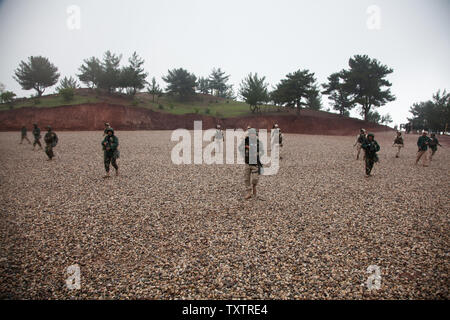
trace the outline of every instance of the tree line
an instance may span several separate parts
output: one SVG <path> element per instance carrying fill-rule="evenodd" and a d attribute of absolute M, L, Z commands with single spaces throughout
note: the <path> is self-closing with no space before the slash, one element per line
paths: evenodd
<path fill-rule="evenodd" d="M 382 116 L 375 109 L 397 99 L 390 91 L 392 84 L 386 78 L 394 71 L 380 62 L 365 55 L 355 55 L 348 60 L 348 68 L 331 74 L 323 84 L 318 84 L 314 73 L 307 69 L 300 69 L 288 74 L 270 90 L 264 76 L 260 76 L 256 73 L 250 73 L 241 81 L 237 94 L 250 106 L 250 110 L 255 113 L 261 111 L 261 106 L 271 103 L 277 106 L 296 109 L 298 113 L 304 108 L 319 110 L 323 108 L 322 103 L 322 95 L 326 95 L 331 102 L 333 109 L 343 116 L 349 116 L 351 110 L 357 107 L 364 120 L 389 124 L 392 120 L 389 114 Z M 162 79 L 167 85 L 164 91 L 157 83 L 154 77 L 147 83 L 148 73 L 143 69 L 144 60 L 134 52 L 125 66 L 121 66 L 122 56 L 106 51 L 101 59 L 93 57 L 84 60 L 78 70 L 77 79 L 89 88 L 106 90 L 110 94 L 118 92 L 133 96 L 145 88 L 153 96 L 153 102 L 164 94 L 171 96 L 181 101 L 185 101 L 194 97 L 196 93 L 208 94 L 227 99 L 235 99 L 236 95 L 232 86 L 228 83 L 230 76 L 219 68 L 213 68 L 208 77 L 198 77 L 184 68 L 171 69 Z M 41 96 L 47 88 L 55 85 L 60 77 L 58 70 L 45 56 L 30 56 L 27 61 L 21 61 L 13 77 L 25 90 L 35 89 L 37 98 Z M 64 76 L 56 90 L 67 100 L 73 99 L 74 90 L 79 87 L 76 78 Z M 9 101 L 15 97 L 13 92 L 2 93 L 2 101 Z M 410 110 L 422 115 L 424 113 L 415 104 Z M 424 120 L 413 120 L 417 123 Z"/>
<path fill-rule="evenodd" d="M 412 106 L 409 111 L 412 115 L 412 117 L 408 119 L 414 129 L 434 131 L 435 132 L 448 132 L 450 121 L 450 94 L 445 90 L 438 90 L 432 97 L 432 99 L 427 101 L 415 103 Z"/>

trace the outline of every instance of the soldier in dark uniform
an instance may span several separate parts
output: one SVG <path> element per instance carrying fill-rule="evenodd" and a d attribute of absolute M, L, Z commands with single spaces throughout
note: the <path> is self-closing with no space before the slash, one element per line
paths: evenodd
<path fill-rule="evenodd" d="M 366 140 L 365 141 L 362 145 L 362 149 L 364 149 L 365 153 L 365 167 L 366 175 L 367 177 L 371 176 L 371 172 L 373 168 L 374 163 L 378 161 L 378 157 L 376 153 L 380 150 L 380 146 L 378 144 L 376 140 L 374 140 L 374 135 L 373 133 L 369 133 Z"/>
<path fill-rule="evenodd" d="M 423 158 L 422 163 L 424 167 L 428 167 L 428 154 L 427 156 L 429 142 L 431 141 L 429 137 L 427 136 L 428 132 L 427 131 L 423 131 L 421 136 L 419 137 L 417 142 L 418 150 L 415 164 L 417 165 L 420 159 Z"/>
<path fill-rule="evenodd" d="M 404 141 L 402 135 L 400 131 L 397 131 L 397 134 L 394 140 L 393 147 L 397 147 L 398 149 L 396 154 L 396 158 L 399 158 L 399 155 L 402 147 L 403 149 L 404 145 Z"/>
<path fill-rule="evenodd" d="M 119 139 L 114 135 L 114 131 L 111 127 L 104 130 L 107 134 L 102 142 L 102 146 L 104 151 L 104 164 L 106 172 L 105 178 L 110 177 L 110 163 L 115 168 L 117 177 L 118 173 L 118 166 L 116 161 L 119 157 L 118 144 L 119 146 Z"/>
<path fill-rule="evenodd" d="M 55 132 L 53 132 L 51 127 L 49 126 L 47 126 L 47 132 L 44 137 L 44 142 L 46 143 L 45 152 L 47 155 L 49 159 L 47 160 L 52 160 L 52 159 L 54 156 L 53 149 L 56 145 L 58 142 L 58 138 Z"/>
<path fill-rule="evenodd" d="M 36 123 L 32 125 L 34 126 L 32 133 L 34 137 L 33 148 L 34 151 L 35 149 L 36 144 L 39 145 L 40 149 L 42 149 L 42 146 L 40 142 L 41 134 L 40 134 L 41 132 L 40 127 L 39 129 Z"/>
<path fill-rule="evenodd" d="M 248 192 L 244 199 L 249 199 L 253 196 L 256 196 L 256 186 L 258 183 L 261 172 L 262 165 L 260 161 L 260 158 L 264 153 L 262 142 L 258 139 L 256 129 L 250 128 L 247 135 L 239 147 L 240 152 L 244 154 L 245 159 L 244 180 L 245 185 Z"/>
<path fill-rule="evenodd" d="M 24 139 L 28 141 L 30 145 L 31 143 L 32 142 L 28 139 L 27 134 L 27 130 L 25 126 L 24 125 L 21 129 L 21 140 L 20 144 L 22 144 Z"/>
<path fill-rule="evenodd" d="M 432 158 L 437 150 L 437 147 L 438 145 L 442 147 L 439 142 L 437 138 L 436 137 L 435 133 L 432 133 L 431 136 L 429 144 L 430 150 L 431 148 L 430 160 L 431 162 Z"/>

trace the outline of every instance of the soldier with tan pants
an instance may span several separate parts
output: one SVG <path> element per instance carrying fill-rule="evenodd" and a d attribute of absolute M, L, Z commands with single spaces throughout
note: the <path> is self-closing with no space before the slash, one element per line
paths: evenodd
<path fill-rule="evenodd" d="M 256 187 L 258 183 L 260 171 L 262 166 L 260 161 L 260 157 L 264 154 L 263 146 L 257 135 L 255 128 L 248 129 L 248 134 L 242 142 L 239 147 L 240 152 L 244 154 L 245 159 L 244 178 L 244 182 L 246 187 L 247 193 L 244 199 L 249 199 L 253 196 L 256 196 Z"/>
<path fill-rule="evenodd" d="M 428 167 L 428 147 L 430 140 L 431 139 L 427 136 L 428 132 L 427 131 L 423 131 L 421 136 L 419 137 L 417 142 L 418 148 L 418 150 L 415 164 L 417 165 L 420 159 L 422 159 L 422 163 L 424 167 Z"/>
<path fill-rule="evenodd" d="M 398 149 L 395 157 L 398 158 L 399 158 L 400 152 L 402 147 L 403 149 L 404 145 L 404 141 L 400 131 L 397 131 L 397 134 L 394 141 L 393 146 L 393 147 L 397 147 L 397 149 Z"/>
<path fill-rule="evenodd" d="M 362 144 L 365 143 L 366 139 L 366 133 L 365 129 L 360 128 L 360 133 L 361 134 L 357 135 L 356 143 L 355 141 L 354 148 L 356 145 L 357 149 L 357 153 L 356 160 L 360 159 L 359 158 L 360 152 L 361 152 Z"/>

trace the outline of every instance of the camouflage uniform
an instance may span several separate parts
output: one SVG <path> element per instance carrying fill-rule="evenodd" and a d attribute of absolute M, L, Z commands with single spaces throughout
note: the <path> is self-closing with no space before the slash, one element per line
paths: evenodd
<path fill-rule="evenodd" d="M 31 143 L 32 142 L 28 139 L 27 135 L 27 131 L 26 127 L 22 127 L 21 130 L 21 140 L 20 144 L 22 144 L 24 139 L 28 141 L 30 145 Z"/>
<path fill-rule="evenodd" d="M 37 143 L 42 150 L 42 146 L 40 142 L 41 134 L 40 135 L 41 131 L 40 128 L 38 128 L 37 124 L 34 124 L 34 127 L 32 133 L 34 137 L 33 148 L 34 149 Z"/>
<path fill-rule="evenodd" d="M 402 148 L 404 147 L 404 142 L 400 132 L 398 132 L 397 136 L 395 138 L 393 145 L 393 147 L 397 147 L 398 149 L 397 153 L 396 154 L 396 158 L 400 158 L 399 157 L 401 149 Z"/>
<path fill-rule="evenodd" d="M 375 162 L 378 162 L 378 157 L 376 153 L 380 150 L 380 146 L 378 145 L 377 141 L 374 140 L 374 135 L 370 133 L 367 136 L 367 138 L 362 145 L 362 149 L 364 149 L 365 153 L 365 166 L 366 176 L 370 176 Z M 370 135 L 372 137 L 372 141 L 368 140 Z"/>
<path fill-rule="evenodd" d="M 118 166 L 115 160 L 119 158 L 119 153 L 117 149 L 119 144 L 119 140 L 114 134 L 114 130 L 111 128 L 109 128 L 105 130 L 107 132 L 112 131 L 112 135 L 111 136 L 107 134 L 103 140 L 102 142 L 102 146 L 104 151 L 104 164 L 106 172 L 109 173 L 110 169 L 110 163 L 116 170 L 117 174 Z"/>
<path fill-rule="evenodd" d="M 429 145 L 431 150 L 430 159 L 431 162 L 432 158 L 437 150 L 437 147 L 438 145 L 441 146 L 438 140 L 435 136 L 435 134 L 432 134 L 430 140 Z"/>
<path fill-rule="evenodd" d="M 261 173 L 261 169 L 262 165 L 260 161 L 260 156 L 264 155 L 264 151 L 262 143 L 257 137 L 254 139 L 249 136 L 253 134 L 257 134 L 255 129 L 248 129 L 249 135 L 246 136 L 239 147 L 239 149 L 244 155 L 245 160 L 244 177 L 244 183 L 248 192 L 247 199 L 251 197 L 251 193 L 253 188 L 253 194 L 256 195 L 256 186 L 259 181 L 259 174 Z"/>
<path fill-rule="evenodd" d="M 54 156 L 53 149 L 56 145 L 58 142 L 58 138 L 56 134 L 52 131 L 51 127 L 47 126 L 48 131 L 45 135 L 44 138 L 45 144 L 46 142 L 45 152 L 49 158 L 51 161 Z"/>
<path fill-rule="evenodd" d="M 422 163 L 424 167 L 428 166 L 428 154 L 427 156 L 428 151 L 428 147 L 429 143 L 432 140 L 426 135 L 426 131 L 425 134 L 419 137 L 417 142 L 418 150 L 415 164 L 418 164 L 419 161 L 422 157 Z"/>

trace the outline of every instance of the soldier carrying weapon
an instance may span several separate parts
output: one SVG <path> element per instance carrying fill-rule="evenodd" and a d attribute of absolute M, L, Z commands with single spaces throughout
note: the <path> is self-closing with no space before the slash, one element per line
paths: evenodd
<path fill-rule="evenodd" d="M 400 131 L 397 131 L 397 134 L 394 141 L 393 146 L 398 148 L 398 150 L 395 157 L 398 158 L 399 158 L 400 152 L 402 147 L 403 149 L 404 145 L 404 141 L 402 135 Z"/>
<path fill-rule="evenodd" d="M 378 162 L 378 157 L 376 153 L 380 150 L 380 146 L 378 144 L 376 140 L 374 140 L 374 135 L 373 133 L 369 133 L 366 140 L 365 141 L 362 145 L 362 147 L 365 151 L 365 167 L 366 175 L 367 177 L 371 176 L 371 172 L 373 168 L 374 163 Z"/>
<path fill-rule="evenodd" d="M 432 133 L 431 136 L 429 144 L 431 150 L 430 159 L 431 162 L 432 158 L 437 150 L 437 148 L 438 144 L 441 148 L 443 146 L 441 145 L 436 137 L 435 133 Z"/>
<path fill-rule="evenodd" d="M 264 151 L 262 142 L 258 139 L 256 129 L 250 128 L 247 135 L 239 147 L 240 152 L 244 153 L 245 159 L 244 177 L 244 181 L 246 188 L 248 192 L 245 198 L 246 200 L 251 198 L 252 196 L 256 196 L 256 186 L 258 183 L 261 172 L 262 165 L 260 161 L 260 156 L 264 155 Z"/>
<path fill-rule="evenodd" d="M 42 150 L 42 146 L 40 142 L 41 135 L 41 131 L 39 127 L 38 127 L 36 123 L 34 123 L 33 126 L 34 127 L 32 133 L 34 138 L 33 147 L 33 151 L 35 150 L 35 146 L 38 145 Z"/>
<path fill-rule="evenodd" d="M 53 148 L 57 145 L 58 141 L 58 137 L 54 131 L 53 133 L 51 126 L 46 126 L 47 130 L 48 130 L 44 137 L 44 140 L 46 144 L 45 151 L 49 159 L 46 160 L 52 160 L 52 159 L 54 156 Z"/>
<path fill-rule="evenodd" d="M 119 157 L 119 151 L 118 149 L 119 141 L 118 137 L 114 135 L 114 129 L 110 128 L 105 129 L 106 135 L 102 142 L 102 146 L 104 151 L 104 164 L 106 172 L 105 178 L 110 177 L 110 163 L 115 168 L 117 177 L 119 175 L 118 170 L 119 169 L 116 161 Z"/>

